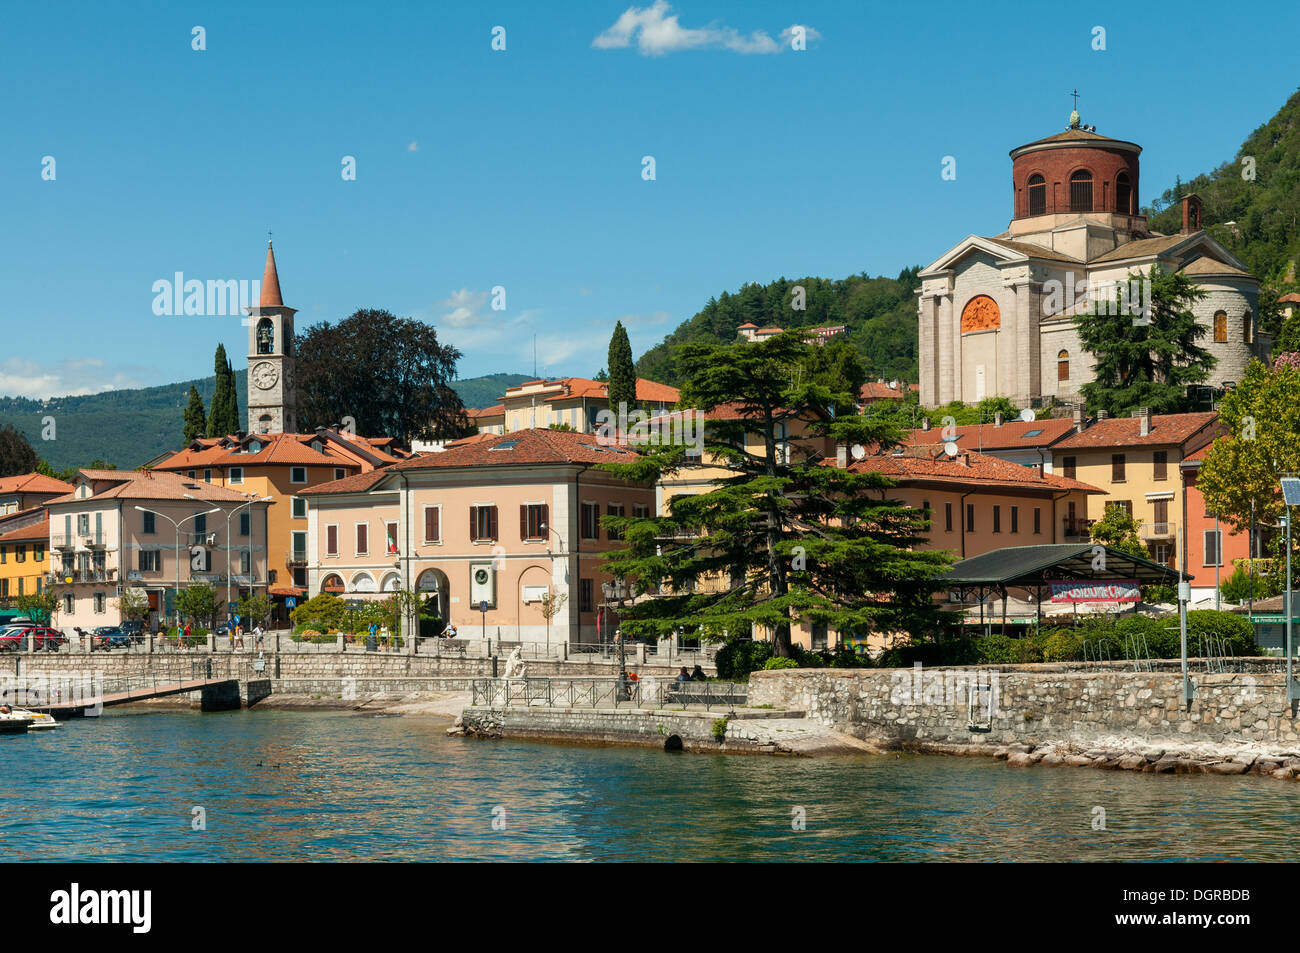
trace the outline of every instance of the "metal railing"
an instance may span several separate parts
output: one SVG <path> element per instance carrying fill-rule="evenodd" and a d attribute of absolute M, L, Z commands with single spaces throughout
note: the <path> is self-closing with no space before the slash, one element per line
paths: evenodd
<path fill-rule="evenodd" d="M 744 705 L 747 699 L 748 685 L 728 682 L 690 681 L 681 682 L 649 676 L 622 684 L 618 678 L 477 678 L 472 681 L 472 705 L 489 707 L 615 708 L 622 707 L 657 709 L 701 706 L 706 710 Z"/>

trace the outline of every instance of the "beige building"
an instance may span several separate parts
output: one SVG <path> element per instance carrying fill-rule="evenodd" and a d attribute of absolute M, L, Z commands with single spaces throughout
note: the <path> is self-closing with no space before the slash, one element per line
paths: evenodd
<path fill-rule="evenodd" d="M 921 405 L 931 407 L 957 400 L 972 404 L 990 396 L 1004 396 L 1025 407 L 1055 398 L 1071 402 L 1094 375 L 1093 357 L 1082 350 L 1075 322 L 1078 312 L 1107 297 L 1115 282 L 1128 289 L 1127 276 L 1158 265 L 1166 272 L 1183 271 L 1208 293 L 1193 309 L 1206 332 L 1200 343 L 1219 361 L 1208 384 L 1221 387 L 1240 380 L 1251 358 L 1269 354 L 1272 340 L 1256 328 L 1259 282 L 1238 259 L 1202 230 L 1200 200 L 1192 194 L 1183 199 L 1183 230 L 1171 236 L 1151 232 L 1138 204 L 1139 145 L 1097 134 L 1073 114 L 1067 131 L 1013 149 L 1013 216 L 1006 231 L 991 237 L 969 235 L 921 271 L 918 305 Z M 1139 320 L 1142 289 L 1138 284 L 1133 309 Z"/>
<path fill-rule="evenodd" d="M 230 586 L 232 601 L 243 591 L 266 591 L 267 504 L 252 496 L 171 473 L 147 471 L 80 470 L 73 481 L 73 492 L 48 502 L 49 519 L 50 573 L 47 584 L 59 585 L 63 603 L 56 622 L 65 630 L 115 625 L 124 620 L 116 602 L 125 587 L 147 592 L 153 622 L 160 612 L 170 616 L 177 587 L 203 581 L 218 590 L 218 606 L 225 602 L 226 586 Z"/>

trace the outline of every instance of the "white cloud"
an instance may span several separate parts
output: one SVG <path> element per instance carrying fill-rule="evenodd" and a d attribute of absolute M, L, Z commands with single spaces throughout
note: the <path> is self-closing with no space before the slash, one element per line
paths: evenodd
<path fill-rule="evenodd" d="M 24 357 L 13 357 L 0 362 L 0 395 L 39 399 L 66 396 L 81 396 L 109 390 L 150 386 L 145 381 L 131 374 L 109 368 L 103 360 L 94 358 L 69 359 L 46 364 Z"/>
<path fill-rule="evenodd" d="M 787 27 L 780 35 L 780 43 L 763 30 L 757 30 L 745 35 L 733 28 L 724 26 L 711 26 L 700 28 L 682 27 L 667 0 L 656 0 L 649 7 L 630 7 L 620 15 L 613 25 L 592 40 L 592 47 L 599 49 L 622 49 L 630 47 L 635 41 L 639 53 L 646 56 L 656 56 L 683 50 L 713 48 L 725 49 L 742 54 L 773 54 L 791 48 L 790 41 L 798 24 Z M 812 27 L 804 27 L 806 38 L 810 41 L 821 37 Z"/>
<path fill-rule="evenodd" d="M 419 151 L 419 146 L 417 141 L 411 141 L 407 147 L 407 151 L 413 153 Z"/>

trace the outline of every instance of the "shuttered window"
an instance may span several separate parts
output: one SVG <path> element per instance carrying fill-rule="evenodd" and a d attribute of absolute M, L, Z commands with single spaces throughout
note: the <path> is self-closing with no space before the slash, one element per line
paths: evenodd
<path fill-rule="evenodd" d="M 497 537 L 497 508 L 494 504 L 490 506 L 472 506 L 470 514 L 471 541 L 495 541 Z"/>
<path fill-rule="evenodd" d="M 326 526 L 326 555 L 331 556 L 338 556 L 338 526 L 332 524 Z"/>
<path fill-rule="evenodd" d="M 547 536 L 548 508 L 546 504 L 522 504 L 520 508 L 520 540 L 536 540 L 543 539 Z"/>
<path fill-rule="evenodd" d="M 427 506 L 424 511 L 424 542 L 429 543 L 440 542 L 440 508 L 436 506 Z"/>

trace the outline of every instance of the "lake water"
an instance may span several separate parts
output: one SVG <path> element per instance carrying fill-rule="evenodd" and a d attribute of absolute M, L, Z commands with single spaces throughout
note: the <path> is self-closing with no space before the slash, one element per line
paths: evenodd
<path fill-rule="evenodd" d="M 1012 769 L 988 759 L 901 755 L 807 759 L 704 755 L 446 738 L 442 720 L 343 713 L 116 711 L 97 719 L 74 720 L 56 731 L 0 738 L 0 766 L 7 788 L 0 810 L 0 842 L 9 860 L 227 861 L 354 860 L 791 860 L 1297 860 L 1300 846 L 1287 841 L 1300 800 L 1300 785 L 1257 778 L 1188 777 L 1062 768 Z M 191 829 L 196 805 L 206 811 L 206 830 Z M 1093 830 L 1097 807 L 1104 809 L 1106 830 Z M 791 829 L 801 807 L 806 829 Z"/>

